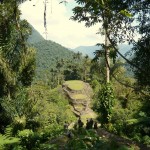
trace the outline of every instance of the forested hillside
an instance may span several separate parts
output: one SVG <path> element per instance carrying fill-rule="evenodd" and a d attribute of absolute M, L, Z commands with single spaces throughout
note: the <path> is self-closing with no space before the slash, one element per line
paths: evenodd
<path fill-rule="evenodd" d="M 31 31 L 32 29 L 31 34 L 31 36 L 30 34 L 27 41 L 32 44 L 43 41 L 44 40 L 45 40 L 42 35 L 38 32 L 37 31 L 30 23 Z"/>
<path fill-rule="evenodd" d="M 43 75 L 48 71 L 50 71 L 53 67 L 53 69 L 56 68 L 57 63 L 61 60 L 64 59 L 62 60 L 67 60 L 72 59 L 73 53 L 72 51 L 71 53 L 71 51 L 56 43 L 48 40 L 49 41 L 44 40 L 44 41 L 39 42 L 32 45 L 36 48 L 37 52 L 36 57 L 36 72 L 38 76 L 43 74 Z"/>
<path fill-rule="evenodd" d="M 150 68 L 150 34 L 149 15 L 150 1 L 146 0 L 131 0 L 133 1 L 111 0 L 104 1 L 96 0 L 74 0 L 77 6 L 73 8 L 72 20 L 80 22 L 85 22 L 85 26 L 89 27 L 95 24 L 101 26 L 100 33 L 105 36 L 105 43 L 101 45 L 101 49 L 96 51 L 94 59 L 90 59 L 87 55 L 83 56 L 80 52 L 74 53 L 60 45 L 52 41 L 46 40 L 25 20 L 21 19 L 20 5 L 27 0 L 8 0 L 6 1 L 0 1 L 0 150 L 150 150 Z M 118 48 L 121 43 L 126 43 L 133 46 L 131 50 L 132 57 L 128 58 L 121 54 Z M 131 69 L 133 75 L 128 75 L 127 68 Z M 45 0 L 44 16 L 46 14 L 47 4 Z M 44 17 L 45 28 L 46 30 L 46 16 Z M 137 41 L 137 34 L 140 35 Z M 122 58 L 117 58 L 119 54 Z"/>
<path fill-rule="evenodd" d="M 49 40 L 45 40 L 36 29 L 35 30 L 33 26 L 31 26 L 32 30 L 32 34 L 29 36 L 28 41 L 32 46 L 36 48 L 36 77 L 39 78 L 45 78 L 45 75 L 53 69 L 56 68 L 57 63 L 62 60 L 64 61 L 71 60 L 73 57 L 74 52 L 73 52 L 57 43 Z"/>

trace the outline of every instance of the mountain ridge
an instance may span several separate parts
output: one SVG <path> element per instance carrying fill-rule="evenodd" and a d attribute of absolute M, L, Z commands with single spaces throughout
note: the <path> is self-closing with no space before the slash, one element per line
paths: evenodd
<path fill-rule="evenodd" d="M 101 48 L 101 46 L 79 46 L 73 49 L 70 49 L 75 52 L 79 52 L 83 54 L 84 56 L 87 55 L 92 59 L 93 57 L 94 59 L 94 53 L 96 50 L 100 50 Z M 121 43 L 118 47 L 121 54 L 125 56 L 128 51 L 132 48 L 132 45 L 122 44 Z"/>
<path fill-rule="evenodd" d="M 95 51 L 101 49 L 101 46 L 92 45 L 90 46 L 79 46 L 73 49 L 69 48 L 67 48 L 63 46 L 62 45 L 55 42 L 51 40 L 46 40 L 49 41 L 50 41 L 62 46 L 63 47 L 67 50 L 69 50 L 76 53 L 79 52 L 83 54 L 83 56 L 87 55 L 92 59 L 93 59 L 95 55 L 94 54 Z M 34 45 L 36 43 L 43 41 L 43 42 L 46 41 L 43 36 L 31 25 L 30 26 L 32 29 L 32 34 L 29 36 L 28 41 L 29 43 Z M 121 43 L 118 47 L 121 54 L 123 54 L 125 57 L 125 55 L 132 47 L 132 45 L 122 44 Z M 119 55 L 118 56 L 119 58 Z"/>
<path fill-rule="evenodd" d="M 31 44 L 38 43 L 36 42 L 44 41 L 45 40 L 43 36 L 30 24 L 29 26 L 30 26 L 32 30 L 31 34 L 28 38 L 27 42 Z"/>

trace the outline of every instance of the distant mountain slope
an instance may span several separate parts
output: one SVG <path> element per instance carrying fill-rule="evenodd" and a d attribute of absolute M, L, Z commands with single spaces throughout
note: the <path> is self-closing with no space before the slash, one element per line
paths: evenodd
<path fill-rule="evenodd" d="M 101 46 L 80 46 L 74 49 L 70 49 L 75 52 L 80 52 L 84 55 L 87 55 L 91 58 L 95 57 L 94 56 L 94 52 L 97 50 L 101 49 Z M 120 44 L 122 45 L 119 45 L 119 50 L 121 53 L 121 54 L 125 55 L 125 53 L 126 53 L 133 47 L 130 45 L 124 44 Z"/>
<path fill-rule="evenodd" d="M 49 40 L 45 40 L 38 32 L 33 26 L 31 26 L 32 30 L 32 34 L 30 36 L 28 40 L 29 44 L 36 48 L 37 52 L 36 53 L 36 75 L 38 78 L 42 78 L 44 77 L 46 72 L 51 72 L 49 71 L 53 68 L 56 68 L 57 61 L 63 59 L 67 60 L 72 58 L 72 55 L 75 53 L 64 47 L 59 44 Z"/>
<path fill-rule="evenodd" d="M 56 65 L 56 61 L 62 59 L 66 59 L 70 58 L 73 54 L 73 52 L 58 44 L 54 42 L 50 41 L 48 41 L 44 40 L 44 41 L 39 42 L 35 44 L 33 44 L 34 46 L 37 50 L 37 67 L 43 69 L 48 69 L 52 68 Z"/>
<path fill-rule="evenodd" d="M 45 40 L 41 34 L 30 24 L 30 26 L 32 29 L 32 34 L 29 36 L 28 41 L 28 42 L 32 44 Z"/>
<path fill-rule="evenodd" d="M 71 49 L 72 51 L 77 52 L 81 52 L 84 56 L 87 55 L 91 58 L 95 57 L 94 56 L 94 54 L 95 50 L 99 50 L 101 48 L 98 46 L 80 46 L 74 49 Z"/>

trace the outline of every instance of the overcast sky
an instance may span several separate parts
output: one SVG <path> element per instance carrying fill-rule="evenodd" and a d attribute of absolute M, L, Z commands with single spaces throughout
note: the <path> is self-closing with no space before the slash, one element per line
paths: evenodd
<path fill-rule="evenodd" d="M 103 42 L 103 40 L 100 35 L 96 34 L 98 31 L 100 25 L 97 25 L 93 27 L 87 28 L 85 27 L 84 23 L 80 23 L 70 20 L 69 20 L 72 14 L 72 9 L 75 5 L 75 4 L 74 0 L 68 0 L 68 4 L 59 4 L 61 0 L 48 0 L 47 7 L 47 28 L 48 34 L 47 39 L 50 40 L 54 41 L 68 48 L 74 48 L 80 46 L 89 46 L 97 44 L 95 43 Z M 34 27 L 44 38 L 46 37 L 44 33 L 44 31 L 45 33 L 43 16 L 44 12 L 44 5 L 43 0 L 32 0 L 30 1 L 28 0 L 20 6 L 20 8 L 22 12 L 22 18 L 27 20 Z"/>

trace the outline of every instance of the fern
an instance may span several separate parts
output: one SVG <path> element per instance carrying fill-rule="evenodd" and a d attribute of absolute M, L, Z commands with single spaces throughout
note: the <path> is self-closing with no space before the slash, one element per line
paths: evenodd
<path fill-rule="evenodd" d="M 7 138 L 12 137 L 12 132 L 13 128 L 9 126 L 7 126 L 5 130 L 5 135 Z"/>
<path fill-rule="evenodd" d="M 5 134 L 4 135 L 0 134 L 0 150 L 4 150 L 5 147 L 10 145 L 19 144 L 20 142 L 20 138 L 12 137 L 12 128 L 11 127 L 7 127 L 5 131 Z"/>
<path fill-rule="evenodd" d="M 5 135 L 1 135 L 0 133 L 0 150 L 4 150 L 5 147 L 9 145 L 19 144 L 20 143 L 20 139 L 19 138 L 11 137 L 7 138 Z"/>

